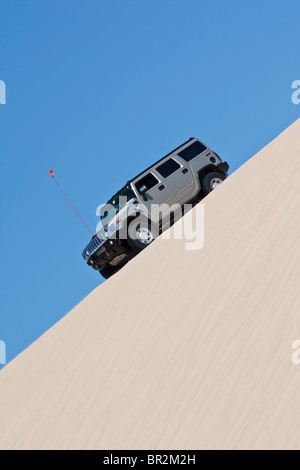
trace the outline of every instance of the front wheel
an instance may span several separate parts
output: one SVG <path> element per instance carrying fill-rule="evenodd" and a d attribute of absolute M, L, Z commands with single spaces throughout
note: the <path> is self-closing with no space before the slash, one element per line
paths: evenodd
<path fill-rule="evenodd" d="M 158 237 L 159 233 L 155 226 L 148 220 L 138 218 L 131 221 L 128 227 L 128 244 L 132 249 L 140 251 L 150 245 L 154 239 Z"/>
<path fill-rule="evenodd" d="M 201 181 L 202 188 L 204 195 L 208 194 L 223 182 L 226 178 L 227 177 L 223 174 L 218 172 L 211 172 L 204 176 Z"/>
<path fill-rule="evenodd" d="M 116 268 L 108 265 L 100 270 L 99 273 L 105 278 L 103 279 L 107 279 L 109 278 L 118 271 Z"/>

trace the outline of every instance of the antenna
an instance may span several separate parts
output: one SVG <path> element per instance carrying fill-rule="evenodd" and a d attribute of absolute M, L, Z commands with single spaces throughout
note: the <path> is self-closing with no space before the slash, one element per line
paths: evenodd
<path fill-rule="evenodd" d="M 93 238 L 98 242 L 99 246 L 101 246 L 105 253 L 107 254 L 107 252 L 104 247 L 101 243 L 97 236 L 94 235 L 92 231 L 84 220 L 74 206 L 70 200 L 60 186 L 55 178 L 54 174 L 54 170 L 50 170 L 50 172 L 49 172 L 53 180 L 66 199 L 85 226 L 89 231 L 92 235 Z"/>

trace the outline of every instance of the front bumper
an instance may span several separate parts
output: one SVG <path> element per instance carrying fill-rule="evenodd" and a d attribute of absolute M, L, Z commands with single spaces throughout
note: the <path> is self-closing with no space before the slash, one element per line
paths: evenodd
<path fill-rule="evenodd" d="M 115 257 L 119 255 L 124 253 L 124 247 L 115 239 L 108 239 L 104 241 L 98 239 L 99 243 L 95 240 L 95 236 L 84 250 L 82 254 L 83 258 L 89 266 L 93 267 L 93 269 L 98 270 L 102 268 L 112 261 Z"/>

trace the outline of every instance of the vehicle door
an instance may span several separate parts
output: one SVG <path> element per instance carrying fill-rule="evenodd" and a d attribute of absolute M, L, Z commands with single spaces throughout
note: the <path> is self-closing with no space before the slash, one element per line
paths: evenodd
<path fill-rule="evenodd" d="M 165 185 L 168 189 L 174 196 L 174 203 L 176 202 L 181 205 L 188 201 L 189 198 L 192 194 L 195 188 L 195 179 L 193 173 L 190 168 L 188 163 L 183 160 L 181 161 L 174 155 L 166 160 L 166 161 L 159 165 L 155 168 L 158 173 L 165 179 Z"/>
<path fill-rule="evenodd" d="M 174 196 L 170 190 L 166 185 L 162 177 L 153 170 L 145 174 L 139 179 L 133 183 L 134 185 L 140 200 L 147 209 L 149 214 L 151 214 L 151 218 L 157 225 L 160 218 L 165 218 L 168 214 L 168 207 L 173 205 L 174 201 Z M 162 205 L 163 210 L 160 214 L 160 208 L 158 208 L 158 205 Z"/>

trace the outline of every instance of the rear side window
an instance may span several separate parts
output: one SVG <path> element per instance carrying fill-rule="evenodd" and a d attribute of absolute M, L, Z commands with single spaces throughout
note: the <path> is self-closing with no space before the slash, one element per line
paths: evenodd
<path fill-rule="evenodd" d="M 206 148 L 201 142 L 197 141 L 196 141 L 186 148 L 177 154 L 186 161 L 188 162 L 204 151 L 206 150 Z"/>
<path fill-rule="evenodd" d="M 180 164 L 173 159 L 171 158 L 156 168 L 157 172 L 162 176 L 165 178 L 167 177 L 176 171 L 180 168 Z"/>
<path fill-rule="evenodd" d="M 141 179 L 135 184 L 136 188 L 139 193 L 143 193 L 149 190 L 155 186 L 158 182 L 157 178 L 151 173 L 149 173 Z"/>

